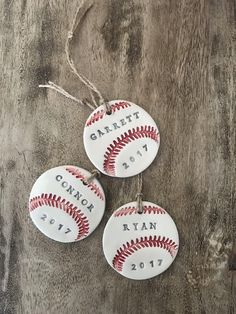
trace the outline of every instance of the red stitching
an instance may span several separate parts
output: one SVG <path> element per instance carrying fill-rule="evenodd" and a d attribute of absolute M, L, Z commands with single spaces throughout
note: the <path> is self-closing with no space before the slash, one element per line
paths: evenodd
<path fill-rule="evenodd" d="M 114 213 L 114 217 L 118 217 L 135 214 L 137 213 L 137 207 L 133 206 L 134 207 L 129 206 L 131 207 L 125 207 L 120 209 Z M 143 209 L 143 213 L 146 214 L 166 214 L 166 211 L 160 207 L 156 206 L 152 206 L 148 205 L 150 206 L 144 206 Z"/>
<path fill-rule="evenodd" d="M 106 112 L 104 109 L 103 109 L 94 113 L 87 122 L 86 125 L 87 126 L 89 126 L 100 120 L 105 116 Z M 111 109 L 112 113 L 113 113 L 121 109 L 123 109 L 131 106 L 132 105 L 126 102 L 120 102 L 111 105 Z"/>
<path fill-rule="evenodd" d="M 117 271 L 121 272 L 123 268 L 123 264 L 125 263 L 126 258 L 130 256 L 134 253 L 140 249 L 147 247 L 157 247 L 162 248 L 168 251 L 172 257 L 173 259 L 175 255 L 178 245 L 172 240 L 168 238 L 163 237 L 163 238 L 155 236 L 154 237 L 150 236 L 148 237 L 141 237 L 140 239 L 136 238 L 136 241 L 132 240 L 128 242 L 121 247 L 119 249 L 113 260 L 113 266 Z"/>
<path fill-rule="evenodd" d="M 114 176 L 115 174 L 115 160 L 117 156 L 123 148 L 124 147 L 129 143 L 134 140 L 140 138 L 144 138 L 144 137 L 153 139 L 154 141 L 158 142 L 159 136 L 158 130 L 156 128 L 149 126 L 140 126 L 142 127 L 138 127 L 131 129 L 133 130 L 128 130 L 128 133 L 126 132 L 119 137 L 115 140 L 113 142 L 107 149 L 105 154 L 104 157 L 105 158 L 103 166 L 104 170 L 106 173 Z"/>
<path fill-rule="evenodd" d="M 93 182 L 92 182 L 88 184 L 87 183 L 87 187 L 92 191 L 102 200 L 104 200 L 104 195 L 100 188 Z M 73 167 L 67 167 L 66 170 L 67 171 L 74 176 L 82 181 L 84 181 L 86 178 L 79 170 Z"/>
<path fill-rule="evenodd" d="M 89 231 L 89 223 L 87 217 L 82 213 L 80 209 L 79 209 L 68 201 L 67 201 L 59 196 L 54 195 L 50 194 L 44 194 L 44 193 L 39 196 L 37 196 L 31 199 L 29 205 L 29 211 L 31 212 L 39 207 L 44 205 L 49 206 L 55 207 L 63 210 L 67 213 L 73 218 L 77 225 L 79 229 L 78 234 L 76 240 L 78 240 L 87 235 Z"/>

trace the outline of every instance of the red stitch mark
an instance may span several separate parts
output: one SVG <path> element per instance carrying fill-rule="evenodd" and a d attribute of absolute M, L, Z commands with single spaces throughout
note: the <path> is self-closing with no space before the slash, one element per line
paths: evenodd
<path fill-rule="evenodd" d="M 80 209 L 79 209 L 68 201 L 67 201 L 59 196 L 54 195 L 50 194 L 42 194 L 39 196 L 37 196 L 31 199 L 29 203 L 29 211 L 31 212 L 39 207 L 43 206 L 43 205 L 55 207 L 63 210 L 67 213 L 73 218 L 77 225 L 79 229 L 78 234 L 76 240 L 78 240 L 84 237 L 88 234 L 89 230 L 89 223 L 87 217 L 82 213 Z"/>
<path fill-rule="evenodd" d="M 159 138 L 159 134 L 156 128 L 149 126 L 140 126 L 142 127 L 138 127 L 131 129 L 133 130 L 128 130 L 128 133 L 126 132 L 119 137 L 115 140 L 113 142 L 107 149 L 105 154 L 104 157 L 105 158 L 103 166 L 105 172 L 110 175 L 114 176 L 115 174 L 115 159 L 122 149 L 124 147 L 129 143 L 134 140 L 140 138 L 150 138 L 157 142 L 158 142 Z"/>
<path fill-rule="evenodd" d="M 168 251 L 172 257 L 173 259 L 175 255 L 178 247 L 178 246 L 174 241 L 168 238 L 163 237 L 163 238 L 155 236 L 154 237 L 151 236 L 147 237 L 141 237 L 140 239 L 136 238 L 136 240 L 131 240 L 131 242 L 128 242 L 121 247 L 119 249 L 113 260 L 113 266 L 117 271 L 121 272 L 123 268 L 123 264 L 125 263 L 127 257 L 131 256 L 132 254 L 141 249 L 147 247 L 157 247 L 162 248 Z"/>
<path fill-rule="evenodd" d="M 89 126 L 100 120 L 105 116 L 106 112 L 106 111 L 102 109 L 94 113 L 87 122 L 86 125 L 87 126 Z M 111 105 L 111 109 L 112 113 L 113 113 L 121 109 L 123 109 L 131 106 L 132 105 L 126 102 L 120 102 Z"/>
<path fill-rule="evenodd" d="M 131 207 L 125 207 L 120 209 L 114 213 L 114 216 L 117 217 L 129 215 L 136 214 L 137 212 L 137 208 L 133 206 L 134 207 L 129 206 Z M 166 211 L 160 207 L 156 206 L 152 206 L 148 205 L 150 206 L 144 206 L 143 209 L 143 213 L 146 214 L 166 214 Z"/>
<path fill-rule="evenodd" d="M 104 200 L 104 195 L 100 188 L 93 182 L 92 182 L 88 184 L 87 183 L 87 187 L 92 191 L 102 200 Z M 80 181 L 85 181 L 86 179 L 86 178 L 77 168 L 70 166 L 72 167 L 67 167 L 66 170 L 67 171 L 78 179 L 82 180 Z"/>

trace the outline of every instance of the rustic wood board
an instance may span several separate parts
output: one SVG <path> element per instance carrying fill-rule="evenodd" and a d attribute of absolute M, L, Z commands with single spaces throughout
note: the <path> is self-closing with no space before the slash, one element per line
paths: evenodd
<path fill-rule="evenodd" d="M 103 176 L 101 180 L 107 195 L 107 210 L 101 225 L 88 239 L 74 244 L 65 245 L 48 240 L 32 225 L 27 210 L 27 202 L 32 184 L 41 173 L 54 166 L 64 164 L 77 164 L 89 169 L 93 168 L 86 157 L 82 143 L 83 124 L 90 111 L 52 91 L 39 89 L 38 85 L 51 79 L 78 97 L 89 97 L 88 92 L 70 71 L 65 58 L 64 45 L 71 20 L 80 1 L 32 0 L 1 0 L 0 5 L 1 28 L 0 35 L 1 71 L 0 138 L 0 313 L 28 313 L 33 314 L 52 313 L 141 313 L 236 313 L 235 292 L 236 249 L 234 245 L 236 226 L 235 199 L 235 137 L 236 23 L 236 3 L 232 0 L 105 0 L 95 1 L 95 5 L 88 13 L 80 29 L 75 35 L 73 43 L 73 55 L 78 68 L 93 81 L 108 99 L 127 99 L 143 106 L 156 120 L 161 130 L 162 142 L 158 156 L 152 165 L 144 174 L 144 199 L 155 202 L 167 209 L 175 220 L 179 229 L 181 245 L 178 257 L 170 269 L 156 278 L 141 282 L 125 279 L 110 268 L 104 259 L 101 243 L 103 228 L 113 209 L 135 198 L 137 179 L 113 179 Z"/>

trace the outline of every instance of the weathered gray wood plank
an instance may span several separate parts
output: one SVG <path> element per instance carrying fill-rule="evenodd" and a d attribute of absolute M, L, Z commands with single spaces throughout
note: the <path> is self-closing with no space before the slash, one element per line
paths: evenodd
<path fill-rule="evenodd" d="M 103 256 L 101 242 L 103 228 L 113 209 L 134 199 L 138 179 L 116 180 L 105 177 L 101 179 L 107 194 L 107 209 L 105 217 L 96 232 L 86 240 L 76 244 L 64 245 L 51 241 L 38 232 L 28 217 L 27 204 L 30 189 L 37 176 L 47 169 L 60 164 L 77 164 L 89 169 L 93 169 L 85 154 L 82 143 L 82 132 L 84 123 L 89 111 L 53 92 L 39 89 L 38 85 L 51 79 L 78 97 L 89 97 L 87 91 L 70 72 L 65 58 L 64 43 L 71 20 L 79 1 L 33 0 L 1 0 L 0 5 L 1 30 L 0 35 L 1 97 L 0 112 L 0 313 L 139 313 L 235 313 L 235 272 L 236 266 L 235 237 L 236 225 L 235 202 L 235 87 L 236 59 L 235 55 L 236 23 L 236 5 L 234 0 L 217 1 L 189 0 L 174 1 L 158 0 L 95 0 L 95 5 L 87 15 L 73 42 L 73 55 L 78 68 L 93 81 L 108 99 L 127 99 L 143 106 L 156 119 L 161 131 L 161 149 L 153 165 L 144 173 L 144 191 L 145 199 L 155 202 L 166 208 L 176 221 L 180 233 L 181 247 L 176 261 L 168 271 L 152 280 L 140 282 L 131 281 L 116 274 L 108 265 Z"/>

